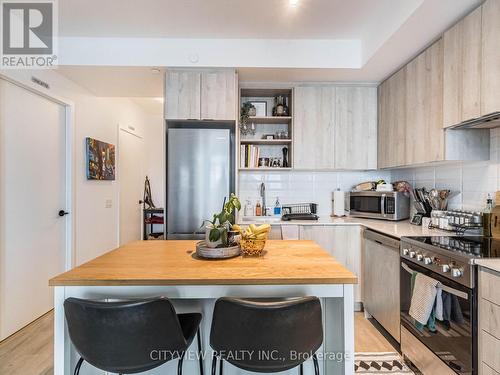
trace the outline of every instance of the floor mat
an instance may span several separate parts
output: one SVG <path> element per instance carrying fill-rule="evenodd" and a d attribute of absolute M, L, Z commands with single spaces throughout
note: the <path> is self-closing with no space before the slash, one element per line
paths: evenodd
<path fill-rule="evenodd" d="M 390 374 L 394 375 L 403 374 L 414 374 L 404 362 L 399 354 L 395 352 L 389 353 L 355 353 L 355 374 Z"/>

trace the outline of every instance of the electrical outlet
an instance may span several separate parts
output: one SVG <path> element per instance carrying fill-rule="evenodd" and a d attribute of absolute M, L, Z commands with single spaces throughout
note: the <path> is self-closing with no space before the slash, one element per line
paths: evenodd
<path fill-rule="evenodd" d="M 105 208 L 112 208 L 112 201 L 111 199 L 107 199 L 105 202 Z"/>

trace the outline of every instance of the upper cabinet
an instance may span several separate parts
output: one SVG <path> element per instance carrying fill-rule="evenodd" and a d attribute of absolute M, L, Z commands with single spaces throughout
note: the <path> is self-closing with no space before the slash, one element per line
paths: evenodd
<path fill-rule="evenodd" d="M 375 87 L 364 87 L 324 85 L 300 86 L 295 88 L 294 95 L 294 167 L 298 169 L 357 169 L 364 170 L 376 168 L 377 141 L 377 104 Z"/>
<path fill-rule="evenodd" d="M 474 11 L 450 29 L 444 33 L 443 40 L 444 55 L 443 124 L 445 128 L 479 116 L 481 115 L 481 84 L 482 22 L 482 11 L 481 7 Z M 500 25 L 496 16 L 495 22 Z"/>
<path fill-rule="evenodd" d="M 406 67 L 406 151 L 405 164 L 410 165 L 444 160 L 444 132 L 442 128 L 443 118 L 442 112 L 443 94 L 443 43 L 440 39 L 411 61 Z"/>
<path fill-rule="evenodd" d="M 334 110 L 335 96 L 335 87 L 331 86 L 310 86 L 306 87 L 296 87 L 294 90 L 294 148 L 294 167 L 298 169 L 334 169 L 334 128 L 335 114 Z"/>
<path fill-rule="evenodd" d="M 236 78 L 234 70 L 228 70 L 220 71 L 203 71 L 201 74 L 201 119 L 218 120 L 236 120 Z"/>
<path fill-rule="evenodd" d="M 200 71 L 194 70 L 188 70 L 168 69 L 166 74 L 165 103 L 165 118 L 179 120 L 225 120 L 236 121 L 236 74 L 234 69 L 204 70 Z"/>
<path fill-rule="evenodd" d="M 406 67 L 397 72 L 381 84 L 378 89 L 378 168 L 384 168 L 395 167 L 405 165 L 406 157 Z"/>
<path fill-rule="evenodd" d="M 346 87 L 340 86 L 336 88 L 335 103 L 334 151 L 334 160 L 335 168 L 340 169 L 377 169 L 377 87 Z"/>
<path fill-rule="evenodd" d="M 500 0 L 487 0 L 482 6 L 482 59 L 481 82 L 481 115 L 485 115 L 493 112 L 500 111 L 500 32 Z"/>

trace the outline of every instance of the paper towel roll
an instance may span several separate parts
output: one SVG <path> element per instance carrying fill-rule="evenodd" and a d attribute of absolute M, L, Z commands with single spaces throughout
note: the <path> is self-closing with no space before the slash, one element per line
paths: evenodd
<path fill-rule="evenodd" d="M 346 193 L 343 191 L 334 191 L 333 194 L 333 216 L 337 216 L 339 217 L 344 216 L 346 215 L 345 210 L 345 199 Z"/>

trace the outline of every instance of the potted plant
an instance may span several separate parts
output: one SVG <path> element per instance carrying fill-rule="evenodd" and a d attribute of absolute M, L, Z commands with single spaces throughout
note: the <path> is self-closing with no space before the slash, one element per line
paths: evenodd
<path fill-rule="evenodd" d="M 246 135 L 249 131 L 247 124 L 248 120 L 250 116 L 255 116 L 256 112 L 256 108 L 255 107 L 251 102 L 248 101 L 244 103 L 243 104 L 240 111 L 240 129 L 243 135 Z"/>
<path fill-rule="evenodd" d="M 201 224 L 205 226 L 205 241 L 208 247 L 216 248 L 217 247 L 229 247 L 230 243 L 230 237 L 234 237 L 234 233 L 231 232 L 231 228 L 235 223 L 235 211 L 241 209 L 241 204 L 237 196 L 232 192 L 228 201 L 224 200 L 222 211 L 218 214 L 214 214 L 212 220 L 206 220 Z"/>

